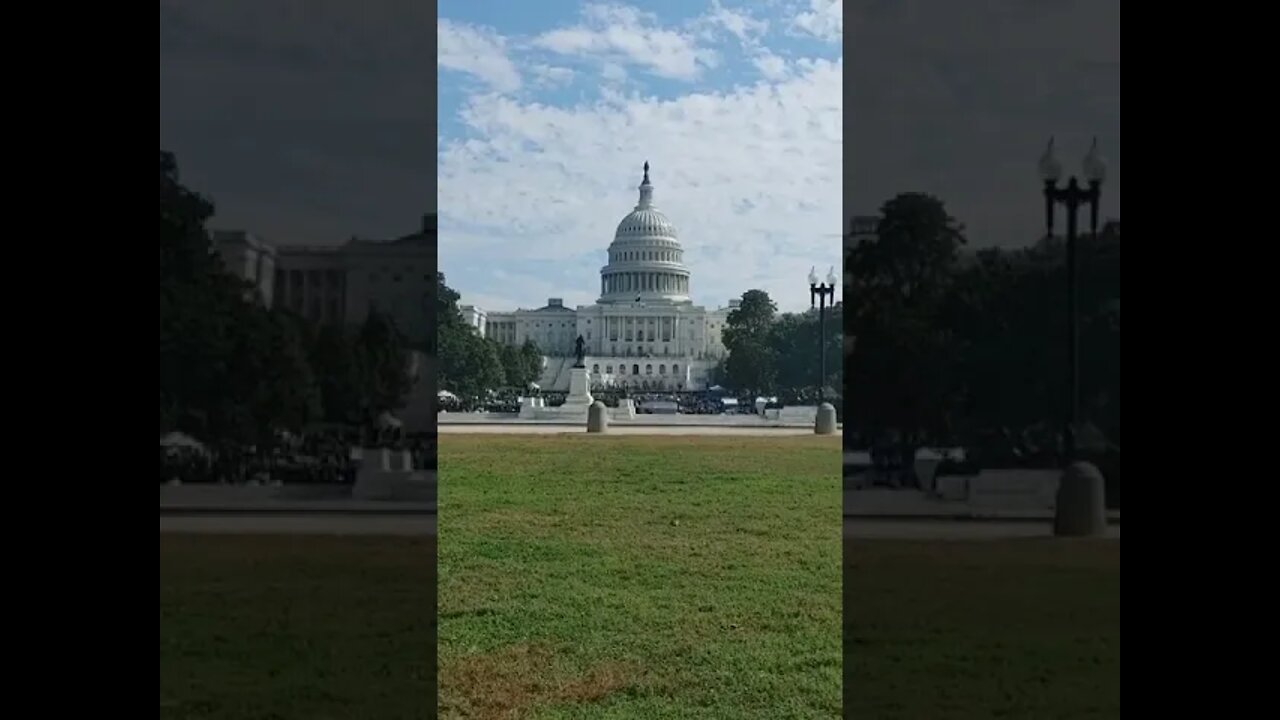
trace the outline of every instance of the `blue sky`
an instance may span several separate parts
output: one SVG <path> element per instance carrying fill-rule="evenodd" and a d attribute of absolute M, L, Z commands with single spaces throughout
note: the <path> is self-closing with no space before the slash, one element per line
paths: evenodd
<path fill-rule="evenodd" d="M 780 2 L 646 2 L 636 5 L 564 1 L 508 3 L 443 0 L 438 6 L 438 207 L 440 214 L 440 267 L 465 300 L 491 311 L 540 306 L 549 297 L 562 297 L 570 305 L 593 303 L 606 250 L 618 222 L 634 205 L 643 161 L 651 162 L 656 203 L 678 227 L 692 273 L 694 302 L 719 307 L 749 288 L 767 289 L 785 311 L 808 306 L 807 270 L 839 263 L 841 220 L 843 21 L 841 3 L 819 0 Z"/>

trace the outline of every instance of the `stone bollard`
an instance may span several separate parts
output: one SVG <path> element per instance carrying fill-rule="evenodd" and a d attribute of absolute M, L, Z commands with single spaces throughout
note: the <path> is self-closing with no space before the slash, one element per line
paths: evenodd
<path fill-rule="evenodd" d="M 1079 537 L 1104 535 L 1106 529 L 1105 484 L 1103 476 L 1095 465 L 1085 462 L 1075 462 L 1064 471 L 1057 492 L 1054 525 L 1054 535 Z"/>
<path fill-rule="evenodd" d="M 826 435 L 835 433 L 837 424 L 835 407 L 831 404 L 824 401 L 817 409 L 814 428 L 815 434 Z"/>
<path fill-rule="evenodd" d="M 608 426 L 608 408 L 600 401 L 596 401 L 588 408 L 587 433 L 600 433 L 607 432 Z"/>

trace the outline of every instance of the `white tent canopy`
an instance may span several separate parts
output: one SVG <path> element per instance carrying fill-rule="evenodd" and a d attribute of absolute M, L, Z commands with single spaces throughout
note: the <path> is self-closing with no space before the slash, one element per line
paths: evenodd
<path fill-rule="evenodd" d="M 174 431 L 161 436 L 160 441 L 160 446 L 164 448 L 175 449 L 185 448 L 203 452 L 205 449 L 204 445 L 197 440 L 181 432 Z"/>

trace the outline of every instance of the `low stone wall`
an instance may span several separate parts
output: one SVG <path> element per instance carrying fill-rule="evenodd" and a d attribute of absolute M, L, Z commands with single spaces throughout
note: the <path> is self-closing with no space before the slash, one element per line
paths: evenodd
<path fill-rule="evenodd" d="M 617 408 L 610 408 L 610 422 L 623 425 L 670 426 L 736 427 L 804 427 L 813 428 L 813 417 L 806 422 L 791 421 L 784 417 L 774 420 L 754 415 L 645 414 L 640 412 L 632 416 Z M 520 414 L 514 413 L 441 413 L 438 418 L 438 425 L 555 424 L 586 424 L 586 413 L 570 415 L 554 415 L 554 409 L 526 411 Z"/>
<path fill-rule="evenodd" d="M 1057 489 L 1061 471 L 1052 469 L 1004 469 L 1000 470 L 984 470 L 968 481 L 968 502 L 976 508 L 1021 508 L 1050 510 L 1054 508 Z"/>

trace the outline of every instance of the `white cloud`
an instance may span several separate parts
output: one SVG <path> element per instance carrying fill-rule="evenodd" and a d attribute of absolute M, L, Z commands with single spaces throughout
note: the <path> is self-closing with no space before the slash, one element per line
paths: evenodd
<path fill-rule="evenodd" d="M 766 80 L 777 81 L 785 78 L 788 74 L 788 66 L 785 59 L 769 51 L 765 50 L 753 58 L 752 62 Z"/>
<path fill-rule="evenodd" d="M 677 225 L 693 275 L 694 300 L 715 307 L 751 288 L 765 288 L 786 310 L 808 307 L 806 277 L 809 267 L 840 264 L 842 132 L 842 61 L 802 60 L 786 78 L 722 92 L 698 92 L 671 99 L 602 92 L 600 100 L 561 108 L 490 94 L 473 95 L 460 113 L 468 139 L 442 139 L 438 164 L 441 266 L 450 277 L 463 276 L 462 291 L 507 305 L 489 310 L 536 306 L 548 296 L 564 297 L 567 303 L 588 302 L 596 295 L 598 271 L 617 224 L 635 203 L 641 163 L 651 161 L 656 203 Z M 511 275 L 502 281 L 493 276 L 495 258 Z"/>
<path fill-rule="evenodd" d="M 719 57 L 713 50 L 699 46 L 694 35 L 661 27 L 654 16 L 628 6 L 608 4 L 590 4 L 583 9 L 583 21 L 579 25 L 552 30 L 534 38 L 532 44 L 536 47 L 569 56 L 592 57 L 605 61 L 638 65 L 657 76 L 688 81 L 698 78 L 704 68 L 715 67 Z"/>
<path fill-rule="evenodd" d="M 608 62 L 603 65 L 601 69 L 601 76 L 604 80 L 615 83 L 620 83 L 625 81 L 628 76 L 627 71 L 622 66 L 612 62 Z"/>
<path fill-rule="evenodd" d="M 506 53 L 505 39 L 490 29 L 439 19 L 437 25 L 438 38 L 437 61 L 440 68 L 467 73 L 481 79 L 498 92 L 514 92 L 522 86 L 520 74 Z"/>
<path fill-rule="evenodd" d="M 576 74 L 571 68 L 561 67 L 542 64 L 534 64 L 529 67 L 541 86 L 548 87 L 555 87 L 565 85 L 572 82 Z"/>
<path fill-rule="evenodd" d="M 754 44 L 759 37 L 767 32 L 769 24 L 767 20 L 757 19 L 747 12 L 740 12 L 726 8 L 717 0 L 712 0 L 711 9 L 703 18 L 708 24 L 722 28 L 732 34 L 741 42 L 748 45 Z"/>
<path fill-rule="evenodd" d="M 843 0 L 810 0 L 810 10 L 796 15 L 792 22 L 793 27 L 828 42 L 839 42 L 843 34 Z"/>

